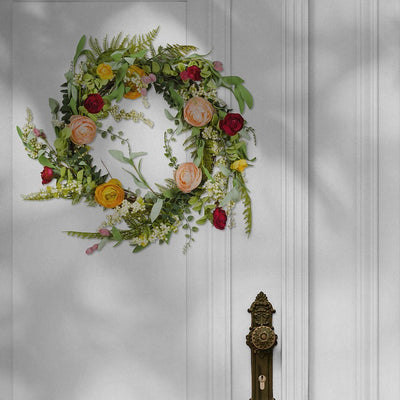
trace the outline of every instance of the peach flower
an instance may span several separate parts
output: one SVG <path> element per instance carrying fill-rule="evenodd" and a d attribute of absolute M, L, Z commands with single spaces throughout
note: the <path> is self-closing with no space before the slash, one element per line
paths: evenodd
<path fill-rule="evenodd" d="M 201 127 L 207 125 L 211 120 L 215 111 L 215 110 L 209 101 L 201 97 L 196 96 L 190 99 L 186 104 L 184 108 L 184 118 L 186 122 L 193 126 L 197 127 Z"/>
<path fill-rule="evenodd" d="M 71 140 L 74 144 L 78 145 L 82 145 L 90 143 L 95 139 L 96 133 L 96 126 L 94 122 L 89 118 L 85 116 L 77 115 L 73 115 L 70 119 L 70 124 L 68 125 L 71 130 Z"/>
<path fill-rule="evenodd" d="M 189 193 L 197 187 L 198 187 L 202 179 L 202 172 L 194 163 L 190 162 L 186 162 L 179 165 L 179 166 L 175 173 L 175 181 L 177 185 L 178 189 L 185 193 Z"/>

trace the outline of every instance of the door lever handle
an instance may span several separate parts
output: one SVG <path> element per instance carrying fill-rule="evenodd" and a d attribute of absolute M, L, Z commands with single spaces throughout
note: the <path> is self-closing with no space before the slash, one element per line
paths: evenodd
<path fill-rule="evenodd" d="M 272 380 L 273 374 L 273 349 L 277 344 L 277 336 L 272 325 L 272 315 L 275 311 L 264 292 L 260 292 L 251 306 L 248 311 L 251 315 L 251 324 L 248 335 L 246 337 L 246 344 L 250 347 L 251 351 L 252 387 L 252 396 L 251 400 L 273 400 L 273 384 Z"/>

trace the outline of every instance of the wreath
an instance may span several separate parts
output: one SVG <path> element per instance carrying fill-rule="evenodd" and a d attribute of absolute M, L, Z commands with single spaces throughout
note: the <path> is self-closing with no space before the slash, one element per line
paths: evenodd
<path fill-rule="evenodd" d="M 98 242 L 86 250 L 87 255 L 101 249 L 108 242 L 120 243 L 127 240 L 133 247 L 133 252 L 138 252 L 154 242 L 168 243 L 172 234 L 180 228 L 186 229 L 184 253 L 193 241 L 199 225 L 209 222 L 222 231 L 231 221 L 235 203 L 242 202 L 246 234 L 251 232 L 251 201 L 243 171 L 254 161 L 247 156 L 247 142 L 256 136 L 242 116 L 246 105 L 252 109 L 253 99 L 240 76 L 222 76 L 223 66 L 218 60 L 213 62 L 204 56 L 195 53 L 196 48 L 188 45 L 168 45 L 155 48 L 153 42 L 160 28 L 156 28 L 147 34 L 123 37 L 121 33 L 110 40 L 106 37 L 101 45 L 96 38 L 90 37 L 86 48 L 86 36 L 80 39 L 70 68 L 65 75 L 66 82 L 61 85 L 62 104 L 52 98 L 48 99 L 56 138 L 52 145 L 43 130 L 34 126 L 32 112 L 27 109 L 27 123 L 17 130 L 28 154 L 43 166 L 41 176 L 44 187 L 38 192 L 23 196 L 25 200 L 70 199 L 74 205 L 82 200 L 91 206 L 100 206 L 111 211 L 95 232 L 67 231 L 69 235 L 96 240 Z M 162 184 L 149 185 L 142 169 L 142 160 L 146 153 L 132 145 L 122 131 L 115 132 L 112 125 L 106 128 L 102 122 L 128 120 L 154 125 L 142 112 L 124 110 L 120 105 L 123 98 L 133 100 L 141 98 L 144 106 L 149 107 L 147 94 L 152 89 L 162 96 L 169 106 L 165 111 L 165 117 L 172 121 L 173 127 L 164 131 L 164 153 L 172 170 L 169 178 Z M 120 142 L 126 150 L 109 149 L 111 156 L 123 164 L 123 169 L 132 179 L 132 187 L 125 187 L 108 172 L 104 174 L 94 162 L 90 145 L 97 138 Z M 185 132 L 184 148 L 191 162 L 179 162 L 172 149 L 177 136 Z M 217 94 L 219 88 L 226 88 L 232 92 L 238 103 L 240 113 L 233 112 Z"/>

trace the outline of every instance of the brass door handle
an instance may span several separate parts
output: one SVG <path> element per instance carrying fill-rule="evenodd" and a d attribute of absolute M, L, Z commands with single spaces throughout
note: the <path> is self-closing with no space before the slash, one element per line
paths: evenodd
<path fill-rule="evenodd" d="M 272 315 L 275 311 L 264 292 L 260 292 L 251 306 L 248 311 L 251 315 L 251 324 L 249 333 L 246 337 L 246 344 L 250 347 L 251 351 L 252 385 L 252 396 L 251 400 L 273 400 L 273 384 L 272 380 L 273 376 L 273 362 L 272 358 L 273 354 L 273 349 L 277 343 L 277 336 L 272 325 Z"/>

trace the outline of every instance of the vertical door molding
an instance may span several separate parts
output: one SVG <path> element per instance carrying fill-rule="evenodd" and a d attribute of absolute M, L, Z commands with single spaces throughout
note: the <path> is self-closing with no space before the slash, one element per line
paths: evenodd
<path fill-rule="evenodd" d="M 231 389 L 231 269 L 231 234 L 228 229 L 222 232 L 209 227 L 207 240 L 199 250 L 203 253 L 191 258 L 190 266 L 192 270 L 194 258 L 201 264 L 203 269 L 207 271 L 207 290 L 202 290 L 202 296 L 206 295 L 208 304 L 208 326 L 202 334 L 208 335 L 207 368 L 207 392 L 202 394 L 209 400 L 230 400 L 232 396 Z M 188 0 L 187 9 L 187 43 L 197 45 L 201 54 L 212 50 L 212 57 L 223 62 L 225 74 L 229 75 L 231 67 L 231 0 L 209 0 L 201 2 L 192 0 Z M 196 384 L 195 370 L 191 368 L 189 355 L 187 384 L 188 388 L 188 400 L 197 398 L 192 389 Z M 195 304 L 190 291 L 193 286 L 192 278 L 188 275 L 188 290 L 189 304 Z M 224 99 L 229 105 L 231 98 L 227 94 Z"/>
<path fill-rule="evenodd" d="M 357 6 L 357 66 L 356 70 L 357 86 L 356 97 L 357 111 L 357 179 L 356 198 L 358 214 L 357 220 L 356 305 L 356 388 L 357 400 L 371 400 L 378 399 L 378 346 L 379 340 L 378 317 L 378 213 L 378 65 L 378 0 L 359 0 Z"/>
<path fill-rule="evenodd" d="M 12 66 L 11 62 L 12 56 L 12 0 L 5 0 L 0 3 L 0 34 L 1 38 L 0 49 L 2 56 L 0 60 L 0 69 L 1 73 L 0 86 L 1 93 L 0 106 L 3 126 L 2 135 L 2 145 L 0 149 L 0 176 L 3 194 L 0 199 L 0 214 L 2 225 L 0 251 L 1 255 L 0 268 L 0 319 L 2 323 L 0 338 L 0 351 L 1 355 L 0 368 L 2 372 L 0 379 L 0 398 L 13 398 L 12 371 L 12 298 L 12 232 L 13 228 L 12 215 L 12 170 L 11 166 L 12 158 L 12 138 L 11 133 L 15 131 L 12 122 Z"/>
<path fill-rule="evenodd" d="M 282 8 L 283 31 L 282 90 L 282 111 L 283 121 L 282 144 L 282 301 L 282 331 L 279 337 L 281 341 L 282 351 L 282 400 L 308 400 L 308 394 L 308 0 L 284 0 Z"/>

